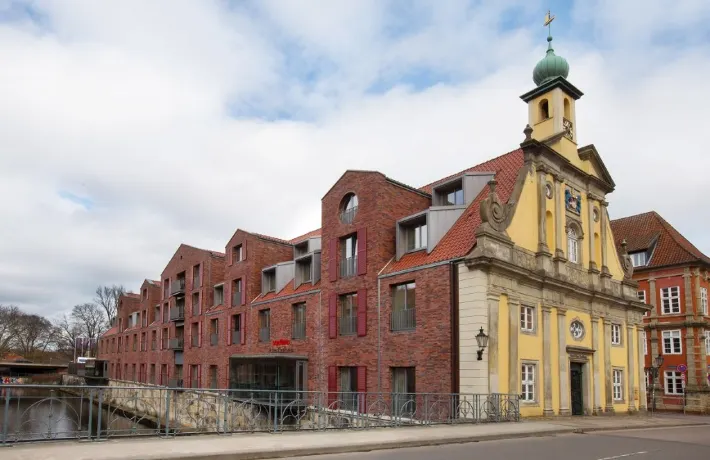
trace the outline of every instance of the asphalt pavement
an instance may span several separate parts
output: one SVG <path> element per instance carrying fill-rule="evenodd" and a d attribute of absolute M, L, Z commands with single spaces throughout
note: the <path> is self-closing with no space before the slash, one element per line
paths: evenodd
<path fill-rule="evenodd" d="M 556 459 L 591 460 L 675 460 L 710 460 L 710 426 L 699 426 L 600 432 L 585 434 L 568 434 L 472 443 L 430 447 L 385 450 L 347 454 L 314 456 L 293 458 L 292 460 L 424 460 L 434 459 L 461 460 L 479 459 L 496 460 L 522 459 L 529 460 Z"/>

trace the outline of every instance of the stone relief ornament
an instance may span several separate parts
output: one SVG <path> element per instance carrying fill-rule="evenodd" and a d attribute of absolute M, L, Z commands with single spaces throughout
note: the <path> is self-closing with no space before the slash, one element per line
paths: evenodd
<path fill-rule="evenodd" d="M 622 253 L 621 262 L 622 268 L 627 279 L 631 279 L 633 275 L 633 264 L 630 256 L 627 251 L 627 243 L 625 239 L 621 243 Z"/>
<path fill-rule="evenodd" d="M 511 204 L 503 204 L 498 197 L 496 190 L 497 181 L 493 179 L 488 182 L 490 191 L 488 197 L 483 200 L 480 206 L 480 215 L 483 224 L 487 224 L 494 230 L 498 232 L 504 232 L 508 224 L 508 219 L 510 215 L 512 206 Z"/>
<path fill-rule="evenodd" d="M 551 184 L 549 183 L 548 182 L 545 186 L 545 195 L 547 199 L 551 199 L 553 196 L 553 188 Z"/>
<path fill-rule="evenodd" d="M 599 210 L 596 206 L 593 210 L 593 218 L 594 222 L 598 222 L 599 220 Z"/>
<path fill-rule="evenodd" d="M 581 194 L 578 193 L 569 188 L 565 188 L 565 199 L 566 209 L 579 214 L 581 213 Z"/>
<path fill-rule="evenodd" d="M 583 324 L 580 320 L 576 319 L 570 323 L 570 333 L 573 339 L 577 341 L 581 341 L 584 337 L 585 333 L 585 329 Z"/>

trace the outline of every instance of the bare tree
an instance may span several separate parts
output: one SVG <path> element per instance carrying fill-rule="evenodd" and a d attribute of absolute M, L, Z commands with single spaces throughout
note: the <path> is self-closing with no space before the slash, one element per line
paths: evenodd
<path fill-rule="evenodd" d="M 80 332 L 84 337 L 94 341 L 106 330 L 106 317 L 104 311 L 97 305 L 93 303 L 84 303 L 73 307 L 71 315 L 72 318 L 79 327 Z"/>
<path fill-rule="evenodd" d="M 110 326 L 112 324 L 116 315 L 119 297 L 126 292 L 125 288 L 121 285 L 113 285 L 111 286 L 101 286 L 97 287 L 94 300 L 96 304 L 103 308 L 106 314 L 107 321 Z"/>
<path fill-rule="evenodd" d="M 69 317 L 65 314 L 62 318 L 55 322 L 57 349 L 66 353 L 72 353 L 75 346 L 77 338 L 81 336 L 81 326 L 73 317 Z"/>
<path fill-rule="evenodd" d="M 28 358 L 38 352 L 44 352 L 53 342 L 56 337 L 54 328 L 51 322 L 47 319 L 37 315 L 24 314 L 20 314 L 17 324 L 15 335 L 15 343 L 17 351 L 24 355 Z"/>
<path fill-rule="evenodd" d="M 21 314 L 19 308 L 13 305 L 0 305 L 0 356 L 1 356 L 9 352 L 13 347 L 16 336 L 18 320 Z"/>

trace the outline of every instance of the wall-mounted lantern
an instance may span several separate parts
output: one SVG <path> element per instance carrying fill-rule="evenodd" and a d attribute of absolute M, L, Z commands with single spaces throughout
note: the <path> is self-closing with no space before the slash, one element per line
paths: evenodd
<path fill-rule="evenodd" d="M 479 349 L 477 352 L 477 360 L 482 360 L 482 355 L 484 350 L 488 344 L 489 336 L 485 334 L 481 326 L 479 333 L 475 336 Z"/>

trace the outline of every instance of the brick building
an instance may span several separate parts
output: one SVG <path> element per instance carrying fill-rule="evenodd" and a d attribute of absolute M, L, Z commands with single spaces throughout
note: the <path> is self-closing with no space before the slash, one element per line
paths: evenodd
<path fill-rule="evenodd" d="M 347 170 L 321 198 L 321 228 L 290 241 L 237 230 L 225 246 L 224 254 L 181 245 L 162 273 L 159 324 L 113 329 L 102 337 L 101 351 L 116 338 L 124 342 L 151 330 L 160 331 L 162 349 L 135 353 L 125 347 L 115 354 L 101 353 L 112 362 L 113 378 L 139 377 L 147 365 L 149 383 L 239 389 L 304 389 L 343 394 L 370 393 L 403 394 L 419 393 L 522 394 L 522 415 L 583 414 L 644 409 L 646 403 L 641 354 L 642 315 L 648 308 L 636 298 L 637 286 L 615 252 L 605 196 L 616 187 L 594 145 L 577 146 L 575 103 L 583 94 L 566 79 L 569 65 L 550 48 L 533 73 L 536 87 L 521 97 L 529 108 L 524 141 L 510 152 L 416 189 L 377 172 Z M 123 317 L 143 308 L 136 296 L 126 295 L 120 312 Z M 488 352 L 478 348 L 476 335 L 485 330 L 489 338 Z M 151 370 L 160 367 L 160 380 Z"/>
<path fill-rule="evenodd" d="M 644 317 L 645 332 L 644 355 L 647 372 L 659 354 L 663 355 L 663 363 L 659 371 L 659 378 L 655 380 L 656 407 L 662 409 L 681 410 L 685 404 L 686 410 L 710 412 L 710 322 L 708 316 L 708 296 L 710 259 L 695 247 L 670 224 L 654 211 L 612 221 L 612 227 L 619 251 L 628 253 L 633 266 L 633 278 L 639 282 L 638 299 L 652 306 L 649 314 Z M 681 372 L 683 365 L 688 369 L 685 373 Z"/>

